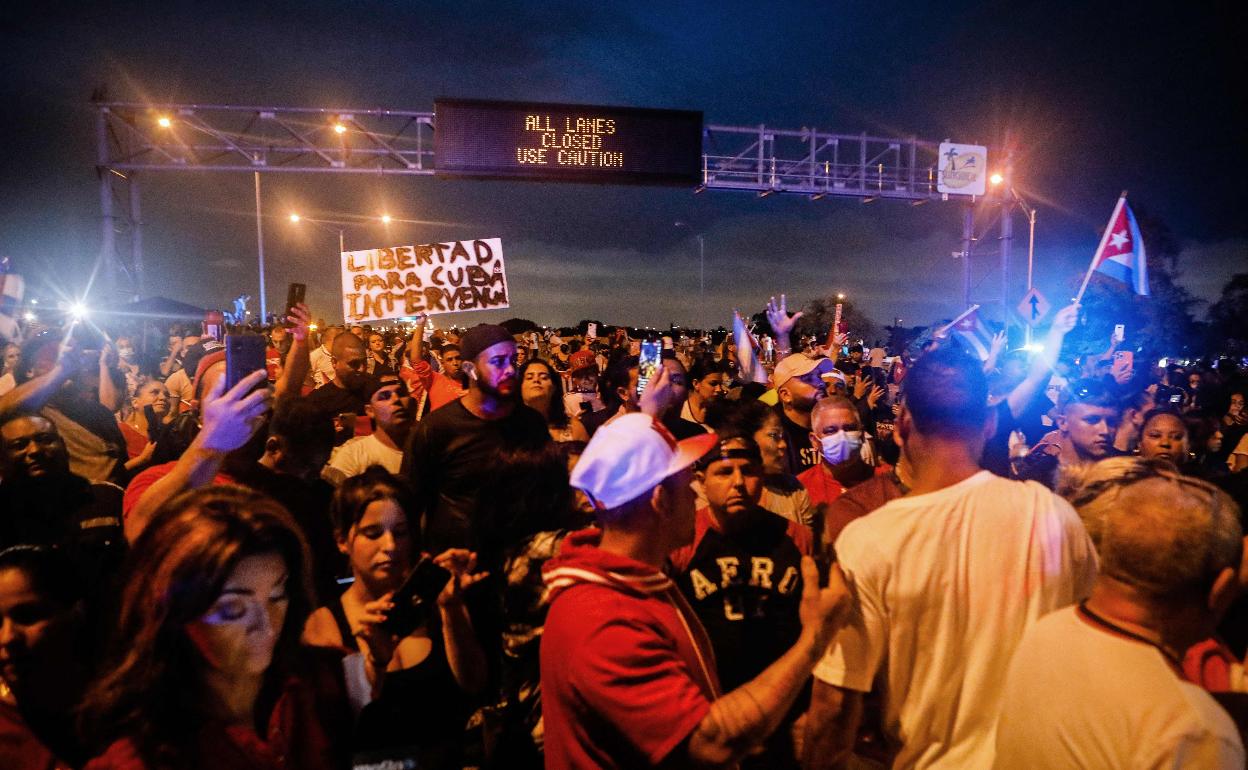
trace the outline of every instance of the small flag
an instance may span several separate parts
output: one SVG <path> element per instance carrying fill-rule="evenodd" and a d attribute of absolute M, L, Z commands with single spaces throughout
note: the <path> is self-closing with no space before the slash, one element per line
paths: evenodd
<path fill-rule="evenodd" d="M 0 336 L 7 340 L 16 342 L 20 340 L 20 334 L 17 318 L 20 306 L 24 293 L 24 284 L 20 275 L 0 271 Z"/>
<path fill-rule="evenodd" d="M 965 314 L 952 325 L 952 331 L 959 341 L 982 361 L 986 361 L 989 356 L 993 337 L 992 333 L 980 318 L 977 308 Z"/>
<path fill-rule="evenodd" d="M 748 331 L 742 318 L 739 313 L 734 312 L 733 331 L 737 354 L 743 377 L 748 381 L 753 382 L 768 383 L 767 373 L 758 356 L 759 345 L 753 335 Z"/>
<path fill-rule="evenodd" d="M 1137 223 L 1124 194 L 1119 199 L 1093 259 L 1092 270 L 1127 284 L 1137 295 L 1149 296 L 1145 246 Z"/>

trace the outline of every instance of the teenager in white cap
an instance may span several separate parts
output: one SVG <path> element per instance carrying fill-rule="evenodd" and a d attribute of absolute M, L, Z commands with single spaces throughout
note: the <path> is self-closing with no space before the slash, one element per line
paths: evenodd
<path fill-rule="evenodd" d="M 802 629 L 798 642 L 759 676 L 726 695 L 721 695 L 714 657 L 705 630 L 672 581 L 660 571 L 670 552 L 692 541 L 694 518 L 691 465 L 718 442 L 712 433 L 678 441 L 648 413 L 633 413 L 619 417 L 596 431 L 570 480 L 594 502 L 600 528 L 571 533 L 543 571 L 552 601 L 544 632 L 541 654 L 546 766 L 548 770 L 730 764 L 756 748 L 775 730 L 808 679 L 813 666 L 843 620 L 849 593 L 835 568 L 829 588 L 820 589 L 814 561 L 803 558 Z M 664 372 L 645 393 L 662 388 Z"/>

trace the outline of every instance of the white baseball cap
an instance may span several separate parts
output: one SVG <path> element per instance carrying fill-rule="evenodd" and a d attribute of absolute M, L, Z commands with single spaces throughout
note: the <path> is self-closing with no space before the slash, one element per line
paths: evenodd
<path fill-rule="evenodd" d="M 693 464 L 718 443 L 718 437 L 712 432 L 679 441 L 659 422 L 646 414 L 632 413 L 617 417 L 597 430 L 576 465 L 570 480 L 571 487 L 584 491 L 597 508 L 611 510 L 650 491 L 666 478 Z"/>

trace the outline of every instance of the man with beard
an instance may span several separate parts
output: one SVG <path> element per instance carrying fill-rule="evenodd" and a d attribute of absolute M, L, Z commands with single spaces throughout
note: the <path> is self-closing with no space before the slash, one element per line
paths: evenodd
<path fill-rule="evenodd" d="M 502 450 L 540 447 L 551 439 L 543 416 L 521 403 L 516 372 L 516 346 L 512 335 L 502 326 L 481 324 L 465 332 L 459 343 L 463 359 L 462 368 L 468 379 L 468 391 L 462 397 L 431 413 L 413 430 L 405 454 L 401 475 L 410 481 L 425 513 L 423 548 L 434 553 L 453 547 L 475 547 L 477 540 L 473 518 L 480 489 L 488 482 L 495 456 Z"/>
<path fill-rule="evenodd" d="M 826 384 L 823 376 L 835 370 L 832 360 L 825 357 L 812 358 L 802 353 L 794 353 L 781 360 L 773 372 L 772 381 L 777 393 L 778 402 L 776 407 L 786 436 L 787 452 L 790 470 L 797 475 L 821 462 L 819 453 L 812 448 L 809 436 L 811 431 L 811 414 L 816 402 L 826 396 Z"/>
<path fill-rule="evenodd" d="M 125 549 L 125 540 L 121 530 L 122 488 L 107 482 L 93 483 L 71 472 L 65 445 L 51 420 L 35 413 L 15 413 L 0 421 L 0 549 L 15 545 L 57 546 L 68 553 L 88 584 L 101 584 L 118 564 Z"/>
<path fill-rule="evenodd" d="M 414 423 L 411 400 L 406 386 L 396 374 L 391 373 L 378 378 L 372 385 L 366 412 L 373 422 L 374 430 L 370 435 L 352 439 L 335 451 L 329 462 L 325 477 L 335 484 L 362 473 L 371 465 L 381 465 L 396 475 L 402 468 L 403 450 Z"/>
<path fill-rule="evenodd" d="M 367 362 L 367 352 L 364 342 L 352 333 L 342 332 L 334 338 L 331 349 L 332 379 L 314 390 L 306 398 L 307 404 L 322 418 L 328 420 L 345 415 L 360 415 L 364 413 L 367 400 L 365 392 L 370 378 L 364 372 Z M 341 445 L 354 435 L 354 422 L 349 420 L 336 422 L 335 445 Z"/>

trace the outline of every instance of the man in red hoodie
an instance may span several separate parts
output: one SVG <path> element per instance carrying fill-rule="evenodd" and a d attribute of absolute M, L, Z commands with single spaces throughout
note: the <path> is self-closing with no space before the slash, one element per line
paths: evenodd
<path fill-rule="evenodd" d="M 711 644 L 699 620 L 672 580 L 660 571 L 669 553 L 692 542 L 695 512 L 691 465 L 718 442 L 714 434 L 707 434 L 677 442 L 649 413 L 633 413 L 618 417 L 595 433 L 570 480 L 595 503 L 600 528 L 571 533 L 543 572 L 552 600 L 540 650 L 547 770 L 673 766 L 731 765 L 761 744 L 778 726 L 845 617 L 849 596 L 842 577 L 834 567 L 828 588 L 819 589 L 818 569 L 808 556 L 801 562 L 804 585 L 800 609 L 802 628 L 798 642 L 761 674 L 728 694 L 721 694 Z M 642 398 L 664 387 L 665 373 L 654 381 Z"/>

